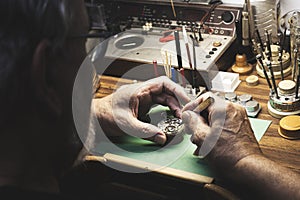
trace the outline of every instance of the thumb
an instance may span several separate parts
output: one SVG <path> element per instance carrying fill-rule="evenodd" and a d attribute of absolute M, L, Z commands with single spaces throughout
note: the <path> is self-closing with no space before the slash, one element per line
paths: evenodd
<path fill-rule="evenodd" d="M 167 139 L 166 135 L 165 134 L 161 129 L 154 125 L 140 121 L 137 119 L 135 119 L 133 123 L 134 128 L 136 133 L 140 133 L 137 135 L 139 135 L 138 137 L 148 140 L 160 145 L 164 145 L 166 143 Z"/>
<path fill-rule="evenodd" d="M 165 134 L 162 130 L 155 126 L 151 124 L 147 124 L 149 131 L 149 135 L 152 135 L 149 137 L 144 139 L 148 139 L 147 140 L 155 142 L 156 144 L 163 145 L 166 143 L 167 139 L 166 135 Z"/>

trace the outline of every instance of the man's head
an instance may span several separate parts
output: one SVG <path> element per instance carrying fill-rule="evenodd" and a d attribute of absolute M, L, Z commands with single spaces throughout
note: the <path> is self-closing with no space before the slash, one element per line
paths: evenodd
<path fill-rule="evenodd" d="M 77 71 L 86 55 L 85 46 L 85 39 L 76 36 L 85 34 L 88 30 L 88 21 L 83 0 L 0 0 L 0 104 L 1 108 L 0 119 L 0 129 L 1 130 L 0 136 L 11 134 L 12 130 L 17 130 L 13 134 L 19 135 L 24 141 L 33 147 L 32 151 L 40 151 L 45 155 L 49 155 L 58 159 L 57 155 L 61 155 L 63 161 L 63 150 L 73 152 L 67 145 L 72 137 L 77 139 L 73 132 L 72 111 L 72 90 Z"/>

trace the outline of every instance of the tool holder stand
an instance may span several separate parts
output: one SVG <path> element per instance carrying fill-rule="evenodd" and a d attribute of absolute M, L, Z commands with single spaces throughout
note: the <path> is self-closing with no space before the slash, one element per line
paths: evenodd
<path fill-rule="evenodd" d="M 281 78 L 281 69 L 279 55 L 279 50 L 278 52 L 279 45 L 271 45 L 271 52 L 272 50 L 271 57 L 271 62 L 274 73 L 274 78 L 276 79 Z M 290 59 L 290 55 L 288 52 L 284 51 L 283 50 L 282 57 L 282 63 L 283 73 L 284 77 L 285 77 L 291 74 L 292 70 Z M 264 78 L 265 78 L 261 64 L 258 62 L 256 66 L 256 70 L 258 75 Z M 264 51 L 266 52 L 263 52 L 263 60 L 264 64 L 267 60 L 268 62 L 267 56 L 268 52 Z M 268 76 L 271 77 L 270 72 L 266 69 Z"/>
<path fill-rule="evenodd" d="M 300 101 L 299 94 L 297 98 L 296 95 L 296 89 L 295 84 L 293 81 L 289 80 L 284 80 L 279 83 L 277 88 L 276 88 L 278 92 L 278 99 L 276 96 L 274 91 L 270 91 L 269 99 L 267 107 L 268 107 L 268 111 L 273 117 L 277 118 L 281 118 L 285 116 L 294 115 L 300 114 Z M 299 88 L 297 88 L 298 90 L 299 92 Z"/>

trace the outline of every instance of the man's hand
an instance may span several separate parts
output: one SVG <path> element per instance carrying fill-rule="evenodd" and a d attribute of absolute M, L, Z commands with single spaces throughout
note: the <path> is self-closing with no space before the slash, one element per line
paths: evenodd
<path fill-rule="evenodd" d="M 113 136 L 123 134 L 127 134 L 153 141 L 158 144 L 163 145 L 166 141 L 166 135 L 157 127 L 141 120 L 148 113 L 152 106 L 159 104 L 164 106 L 168 106 L 175 116 L 181 118 L 182 113 L 181 110 L 183 105 L 190 101 L 183 88 L 166 77 L 162 76 L 143 82 L 129 85 L 125 85 L 116 90 L 113 94 L 101 99 L 93 99 L 93 105 L 94 111 L 98 118 L 100 124 L 106 135 Z"/>
<path fill-rule="evenodd" d="M 210 150 L 205 158 L 210 162 L 212 167 L 214 167 L 227 179 L 235 182 L 239 189 L 242 188 L 245 192 L 245 198 L 251 196 L 251 199 L 299 199 L 300 195 L 300 175 L 285 167 L 267 158 L 263 155 L 255 138 L 247 115 L 245 109 L 241 106 L 230 102 L 226 102 L 213 94 L 207 93 L 197 99 L 187 104 L 183 109 L 182 118 L 187 132 L 192 134 L 192 142 L 198 146 L 197 153 L 200 148 L 200 153 L 203 146 L 208 145 Z M 207 110 L 208 114 L 206 119 L 197 113 L 195 108 L 209 96 L 213 96 L 215 101 Z"/>
<path fill-rule="evenodd" d="M 186 132 L 192 134 L 192 142 L 198 146 L 198 147 L 194 154 L 198 154 L 201 149 L 202 145 L 207 147 L 202 149 L 210 151 L 204 153 L 208 154 L 206 158 L 216 167 L 220 170 L 224 171 L 224 168 L 233 169 L 236 163 L 241 159 L 252 154 L 262 154 L 256 140 L 247 115 L 245 109 L 241 106 L 221 99 L 221 98 L 210 93 L 206 93 L 197 99 L 187 104 L 182 110 L 183 114 L 182 117 L 185 127 Z M 195 108 L 209 96 L 212 96 L 216 101 L 208 107 L 207 111 L 207 119 L 197 113 L 192 110 L 198 110 Z"/>

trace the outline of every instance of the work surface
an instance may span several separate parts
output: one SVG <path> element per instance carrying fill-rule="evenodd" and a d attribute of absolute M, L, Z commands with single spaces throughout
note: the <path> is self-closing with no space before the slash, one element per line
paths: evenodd
<path fill-rule="evenodd" d="M 300 140 L 290 140 L 282 138 L 278 133 L 278 129 L 279 119 L 272 117 L 268 112 L 267 106 L 269 90 L 266 80 L 263 78 L 259 77 L 259 84 L 256 86 L 248 86 L 245 81 L 246 77 L 250 74 L 246 75 L 240 75 L 241 82 L 235 92 L 239 95 L 247 93 L 247 94 L 251 94 L 254 99 L 257 100 L 262 107 L 262 109 L 256 118 L 260 119 L 271 120 L 272 122 L 264 135 L 259 142 L 259 144 L 265 156 L 299 173 L 300 173 Z M 133 83 L 133 80 L 122 79 L 114 77 L 106 76 L 101 76 L 100 82 L 102 87 L 97 91 L 96 98 L 100 98 L 110 94 L 120 85 Z M 257 74 L 254 70 L 251 74 Z"/>

